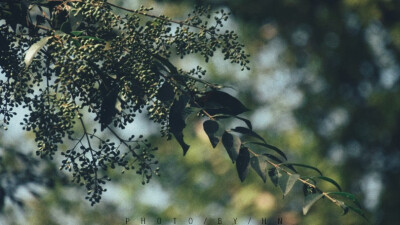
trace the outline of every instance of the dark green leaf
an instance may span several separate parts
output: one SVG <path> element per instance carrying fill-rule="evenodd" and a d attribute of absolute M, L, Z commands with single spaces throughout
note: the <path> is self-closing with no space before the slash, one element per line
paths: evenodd
<path fill-rule="evenodd" d="M 75 36 L 79 36 L 83 34 L 84 31 L 73 31 L 72 30 L 71 35 Z"/>
<path fill-rule="evenodd" d="M 239 177 L 242 183 L 244 181 L 248 173 L 249 167 L 250 158 L 250 154 L 247 148 L 241 148 L 239 152 L 239 154 L 236 160 L 236 166 Z"/>
<path fill-rule="evenodd" d="M 272 168 L 268 170 L 268 174 L 273 184 L 276 186 L 278 185 L 278 182 L 280 175 L 279 171 L 274 167 L 275 168 Z"/>
<path fill-rule="evenodd" d="M 73 43 L 76 47 L 80 47 L 81 45 L 81 43 L 77 40 L 74 38 L 71 39 Z"/>
<path fill-rule="evenodd" d="M 319 200 L 324 195 L 320 193 L 318 194 L 310 194 L 306 196 L 305 196 L 303 208 L 303 214 L 306 215 L 313 204 Z"/>
<path fill-rule="evenodd" d="M 243 121 L 250 130 L 253 129 L 253 124 L 252 126 L 250 120 L 246 119 L 242 117 L 232 115 L 222 114 L 217 114 L 212 116 L 216 119 L 228 119 L 233 117 L 242 121 Z"/>
<path fill-rule="evenodd" d="M 222 143 L 224 146 L 227 152 L 233 163 L 235 162 L 238 156 L 241 144 L 239 137 L 230 133 L 227 131 L 225 131 L 222 137 Z"/>
<path fill-rule="evenodd" d="M 101 125 L 101 130 L 103 131 L 113 120 L 117 112 L 116 105 L 118 97 L 118 89 L 108 89 L 106 86 L 106 82 L 103 82 L 100 88 L 102 102 L 99 114 L 99 121 Z"/>
<path fill-rule="evenodd" d="M 331 183 L 336 186 L 339 191 L 343 191 L 342 190 L 340 186 L 337 182 L 332 179 L 328 177 L 322 176 L 316 176 L 318 177 L 314 177 L 312 178 L 316 178 L 327 181 Z"/>
<path fill-rule="evenodd" d="M 251 131 L 252 129 L 252 125 L 250 121 L 244 118 L 237 116 L 233 116 L 236 118 L 241 120 L 246 123 L 246 124 Z"/>
<path fill-rule="evenodd" d="M 232 131 L 240 133 L 246 135 L 251 136 L 257 138 L 261 140 L 265 143 L 265 140 L 260 136 L 256 133 L 250 129 L 243 127 L 239 127 L 241 126 L 237 127 L 233 129 L 232 130 Z"/>
<path fill-rule="evenodd" d="M 219 140 L 215 135 L 219 128 L 219 123 L 213 120 L 206 120 L 203 124 L 203 126 L 204 130 L 209 138 L 210 141 L 214 149 L 219 142 Z"/>
<path fill-rule="evenodd" d="M 45 17 L 41 15 L 37 15 L 36 18 L 36 25 L 41 25 L 45 23 Z"/>
<path fill-rule="evenodd" d="M 89 36 L 79 36 L 79 38 L 85 39 L 89 39 L 98 41 L 103 42 L 107 42 L 105 40 L 100 38 Z"/>
<path fill-rule="evenodd" d="M 346 192 L 330 192 L 327 194 L 332 195 L 336 195 L 344 197 L 350 200 L 359 207 L 361 208 L 361 204 L 359 203 L 357 199 L 353 194 Z"/>
<path fill-rule="evenodd" d="M 314 167 L 308 165 L 296 163 L 281 163 L 281 165 L 290 166 L 297 166 L 307 168 L 314 170 L 320 174 L 322 177 L 322 172 L 318 169 Z"/>
<path fill-rule="evenodd" d="M 212 116 L 216 119 L 226 119 L 231 118 L 233 117 L 243 121 L 248 127 L 250 129 L 252 129 L 252 125 L 250 121 L 244 118 L 237 116 L 233 115 L 221 114 L 217 114 Z"/>
<path fill-rule="evenodd" d="M 197 103 L 211 115 L 222 114 L 237 115 L 242 113 L 248 111 L 248 110 L 239 100 L 228 94 L 224 92 L 223 92 L 215 90 L 204 93 L 204 95 L 197 100 Z"/>
<path fill-rule="evenodd" d="M 264 182 L 265 184 L 266 180 L 266 173 L 267 165 L 265 161 L 266 160 L 261 160 L 261 162 L 260 162 L 258 157 L 252 157 L 250 160 L 250 164 L 251 166 L 261 178 Z"/>
<path fill-rule="evenodd" d="M 284 172 L 282 172 L 281 175 L 281 177 L 279 177 L 278 184 L 282 191 L 284 196 L 286 196 L 290 191 L 293 187 L 296 182 L 300 177 L 299 174 L 290 174 L 290 175 Z"/>
<path fill-rule="evenodd" d="M 275 156 L 270 154 L 264 153 L 265 154 L 261 154 L 263 155 L 270 159 L 271 159 L 279 163 L 283 163 L 282 162 L 279 158 Z"/>
<path fill-rule="evenodd" d="M 60 28 L 61 31 L 68 34 L 72 31 L 71 24 L 69 21 L 69 20 L 63 23 L 62 24 Z"/>
<path fill-rule="evenodd" d="M 6 193 L 3 187 L 1 185 L 0 188 L 0 212 L 3 212 L 3 210 L 5 203 L 5 197 Z"/>
<path fill-rule="evenodd" d="M 157 99 L 158 99 L 163 102 L 169 104 L 169 102 L 173 100 L 175 95 L 174 89 L 172 85 L 167 82 L 164 82 L 160 89 L 158 91 L 157 95 Z"/>
<path fill-rule="evenodd" d="M 361 216 L 368 221 L 368 220 L 363 210 L 359 208 L 348 205 L 347 206 L 348 208 L 354 212 Z"/>
<path fill-rule="evenodd" d="M 204 131 L 208 134 L 214 134 L 218 131 L 219 127 L 218 121 L 217 123 L 215 120 L 206 120 L 203 124 Z"/>
<path fill-rule="evenodd" d="M 183 115 L 184 110 L 189 100 L 188 97 L 183 95 L 178 99 L 180 100 L 175 100 L 171 107 L 169 117 L 170 132 L 174 135 L 178 142 L 181 146 L 183 150 L 183 154 L 185 155 L 188 150 L 190 146 L 185 143 L 183 137 L 183 129 L 184 129 L 186 125 Z"/>
<path fill-rule="evenodd" d="M 287 160 L 287 158 L 285 154 L 279 149 L 277 147 L 270 145 L 266 143 L 252 142 L 248 142 L 248 144 L 253 144 L 265 147 L 269 149 L 271 149 L 278 153 L 280 155 L 286 160 Z"/>

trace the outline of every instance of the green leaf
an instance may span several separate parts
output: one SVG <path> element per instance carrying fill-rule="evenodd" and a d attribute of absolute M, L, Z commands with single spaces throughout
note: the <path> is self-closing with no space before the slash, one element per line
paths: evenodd
<path fill-rule="evenodd" d="M 248 111 L 248 110 L 239 100 L 232 96 L 224 92 L 215 90 L 211 90 L 213 91 L 206 92 L 202 97 L 198 98 L 196 102 L 206 111 L 211 115 L 222 114 L 237 115 L 242 113 Z"/>
<path fill-rule="evenodd" d="M 183 115 L 185 107 L 189 100 L 190 99 L 186 96 L 182 95 L 183 96 L 180 96 L 179 100 L 175 100 L 171 107 L 169 116 L 169 120 L 170 130 L 171 132 L 175 137 L 178 142 L 181 146 L 183 150 L 183 154 L 184 156 L 187 152 L 190 146 L 185 143 L 183 137 L 183 129 L 185 128 L 186 124 Z"/>
<path fill-rule="evenodd" d="M 158 91 L 157 96 L 156 94 L 157 99 L 158 99 L 164 103 L 169 104 L 171 100 L 172 101 L 174 100 L 175 94 L 173 86 L 168 82 L 164 82 L 160 89 Z"/>
<path fill-rule="evenodd" d="M 277 157 L 273 155 L 265 153 L 263 154 L 261 155 L 263 155 L 270 159 L 271 159 L 279 163 L 282 163 L 282 160 L 281 160 Z"/>
<path fill-rule="evenodd" d="M 353 194 L 346 192 L 328 192 L 329 195 L 336 195 L 344 197 L 350 200 L 359 207 L 361 208 L 361 204 L 359 203 L 357 199 Z"/>
<path fill-rule="evenodd" d="M 256 133 L 250 129 L 243 127 L 239 127 L 241 126 L 237 127 L 233 129 L 232 130 L 232 131 L 246 135 L 251 136 L 257 138 L 261 140 L 265 143 L 265 140 L 260 136 Z"/>
<path fill-rule="evenodd" d="M 221 114 L 217 114 L 212 116 L 216 119 L 228 119 L 233 117 L 243 121 L 248 127 L 250 129 L 252 129 L 252 125 L 250 121 L 244 118 L 237 116 L 233 115 Z"/>
<path fill-rule="evenodd" d="M 107 42 L 105 40 L 100 38 L 89 36 L 79 36 L 79 38 L 85 39 L 89 39 L 98 41 L 103 42 Z"/>
<path fill-rule="evenodd" d="M 222 143 L 224 146 L 227 152 L 233 163 L 235 162 L 239 154 L 241 143 L 240 138 L 235 135 L 232 134 L 227 131 L 226 130 L 222 136 Z"/>
<path fill-rule="evenodd" d="M 26 68 L 30 67 L 29 66 L 32 62 L 34 58 L 41 49 L 46 45 L 48 41 L 51 37 L 50 36 L 42 38 L 40 41 L 39 41 L 32 45 L 27 51 L 25 55 L 24 61 L 25 63 Z"/>
<path fill-rule="evenodd" d="M 213 120 L 206 120 L 203 124 L 203 126 L 204 130 L 209 138 L 210 141 L 214 149 L 216 147 L 219 142 L 219 138 L 216 137 L 215 134 L 218 131 L 219 127 L 219 123 Z"/>
<path fill-rule="evenodd" d="M 266 181 L 266 173 L 267 165 L 265 161 L 266 160 L 263 160 L 260 162 L 258 157 L 252 157 L 250 160 L 250 164 L 251 166 L 261 178 L 265 184 Z"/>
<path fill-rule="evenodd" d="M 36 18 L 36 25 L 41 25 L 45 23 L 45 17 L 41 15 L 37 15 Z"/>
<path fill-rule="evenodd" d="M 281 163 L 281 165 L 290 166 L 297 166 L 307 168 L 314 170 L 320 174 L 322 177 L 322 172 L 318 169 L 314 167 L 308 165 L 296 163 Z"/>
<path fill-rule="evenodd" d="M 286 196 L 290 191 L 293 187 L 297 180 L 300 178 L 299 174 L 288 174 L 283 172 L 282 174 L 281 172 L 281 177 L 279 177 L 278 184 L 282 191 L 284 196 Z"/>
<path fill-rule="evenodd" d="M 331 183 L 336 186 L 339 191 L 343 191 L 342 190 L 340 186 L 337 182 L 332 179 L 328 177 L 322 176 L 316 176 L 318 177 L 314 177 L 312 178 L 317 178 L 323 180 L 324 180 Z"/>
<path fill-rule="evenodd" d="M 252 130 L 252 126 L 251 122 L 247 119 L 237 116 L 233 116 L 236 118 L 243 121 L 248 127 L 251 131 Z"/>
<path fill-rule="evenodd" d="M 313 204 L 319 200 L 324 195 L 320 193 L 318 194 L 310 194 L 306 196 L 305 196 L 303 208 L 303 214 L 306 215 Z"/>
<path fill-rule="evenodd" d="M 62 30 L 63 32 L 68 34 L 71 33 L 72 29 L 71 26 L 71 24 L 68 19 L 66 22 L 62 23 L 61 27 L 60 28 L 61 32 Z"/>
<path fill-rule="evenodd" d="M 71 31 L 71 33 L 70 31 L 71 35 L 75 36 L 79 36 L 83 34 L 85 32 L 83 31 Z"/>
<path fill-rule="evenodd" d="M 6 193 L 5 190 L 1 185 L 0 188 L 0 212 L 3 212 L 3 210 L 5 203 L 5 199 L 6 195 L 5 197 Z"/>
<path fill-rule="evenodd" d="M 274 167 L 275 168 L 272 168 L 268 170 L 268 174 L 273 184 L 276 186 L 278 185 L 278 181 L 280 176 L 281 176 L 279 171 Z"/>
<path fill-rule="evenodd" d="M 239 154 L 236 160 L 236 166 L 239 177 L 242 183 L 244 181 L 247 176 L 249 170 L 250 154 L 247 148 L 241 148 L 239 152 Z"/>
<path fill-rule="evenodd" d="M 363 210 L 359 208 L 348 205 L 346 206 L 352 211 L 356 213 L 361 216 L 368 221 L 368 220 Z"/>
<path fill-rule="evenodd" d="M 243 121 L 247 126 L 250 129 L 252 129 L 252 125 L 250 121 L 249 120 L 242 117 L 237 116 L 233 115 L 221 114 L 217 114 L 212 116 L 217 119 L 217 118 L 220 119 L 225 119 L 233 117 Z"/>
<path fill-rule="evenodd" d="M 283 157 L 286 161 L 287 159 L 286 155 L 281 151 L 281 150 L 274 146 L 270 145 L 266 143 L 252 142 L 248 142 L 248 144 L 253 144 L 265 147 L 269 149 L 273 150 Z"/>

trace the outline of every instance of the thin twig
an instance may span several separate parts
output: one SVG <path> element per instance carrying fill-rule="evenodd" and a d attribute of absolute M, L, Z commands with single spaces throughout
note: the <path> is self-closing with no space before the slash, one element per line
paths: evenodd
<path fill-rule="evenodd" d="M 197 26 L 189 24 L 186 23 L 182 21 L 178 21 L 167 18 L 162 17 L 150 14 L 149 14 L 135 10 L 130 9 L 120 6 L 114 4 L 109 2 L 107 2 L 105 3 L 113 7 L 126 11 L 136 14 L 152 18 L 157 19 L 158 19 L 169 22 L 181 25 L 192 27 L 202 30 L 204 30 L 204 28 Z"/>

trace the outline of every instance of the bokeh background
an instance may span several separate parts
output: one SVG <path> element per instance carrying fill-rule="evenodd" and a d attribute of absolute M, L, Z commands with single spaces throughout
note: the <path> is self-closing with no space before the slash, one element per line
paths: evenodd
<path fill-rule="evenodd" d="M 400 33 L 400 2 L 395 0 L 328 0 L 324 1 L 306 0 L 212 0 L 206 1 L 214 10 L 223 9 L 233 13 L 225 27 L 237 31 L 251 56 L 251 71 L 240 72 L 240 68 L 222 60 L 223 56 L 218 54 L 208 64 L 195 56 L 182 59 L 173 59 L 174 63 L 184 68 L 191 68 L 198 64 L 207 69 L 207 80 L 234 87 L 226 90 L 237 97 L 253 111 L 245 114 L 253 123 L 255 129 L 272 144 L 281 148 L 288 154 L 290 161 L 312 165 L 320 168 L 325 175 L 333 178 L 340 183 L 344 191 L 353 193 L 361 200 L 370 223 L 383 225 L 400 223 L 400 99 L 399 79 Z M 126 131 L 130 133 L 143 133 L 159 146 L 158 156 L 160 163 L 161 177 L 152 179 L 151 183 L 143 186 L 139 177 L 133 173 L 121 174 L 121 170 L 109 171 L 113 181 L 109 183 L 101 203 L 92 207 L 84 198 L 84 188 L 77 187 L 69 182 L 70 176 L 58 171 L 59 161 L 49 161 L 37 165 L 35 161 L 19 162 L 18 152 L 26 153 L 34 149 L 33 138 L 31 134 L 21 132 L 16 124 L 5 135 L 2 131 L 0 145 L 3 167 L 26 176 L 26 180 L 33 179 L 27 172 L 39 171 L 50 180 L 45 186 L 37 185 L 29 186 L 38 193 L 39 198 L 23 187 L 16 190 L 17 197 L 25 203 L 24 209 L 16 205 L 8 199 L 0 219 L 0 224 L 125 224 L 125 218 L 130 218 L 129 224 L 140 224 L 140 218 L 146 218 L 146 224 L 156 224 L 156 218 L 162 218 L 162 224 L 173 224 L 173 217 L 180 224 L 188 224 L 188 218 L 194 218 L 194 224 L 202 224 L 207 217 L 209 224 L 216 224 L 221 217 L 223 224 L 233 224 L 233 218 L 238 218 L 238 224 L 247 224 L 249 217 L 253 218 L 250 224 L 261 224 L 261 218 L 269 218 L 272 224 L 276 224 L 277 218 L 283 217 L 283 224 L 322 225 L 352 225 L 367 224 L 366 220 L 353 213 L 342 216 L 342 210 L 325 200 L 318 201 L 306 216 L 302 215 L 302 187 L 298 184 L 287 197 L 282 198 L 282 192 L 268 181 L 265 185 L 253 171 L 244 183 L 239 182 L 235 169 L 221 145 L 213 150 L 202 129 L 201 121 L 192 120 L 189 127 L 185 128 L 185 137 L 192 147 L 185 158 L 176 142 L 160 139 L 157 128 L 144 120 L 135 124 Z M 155 1 L 151 0 L 109 1 L 133 9 L 141 5 L 154 7 L 153 14 L 165 14 L 176 19 L 183 19 L 195 5 L 196 1 L 188 0 Z M 1 174 L 3 183 L 7 172 L 3 170 Z M 322 186 L 329 190 L 331 186 Z"/>

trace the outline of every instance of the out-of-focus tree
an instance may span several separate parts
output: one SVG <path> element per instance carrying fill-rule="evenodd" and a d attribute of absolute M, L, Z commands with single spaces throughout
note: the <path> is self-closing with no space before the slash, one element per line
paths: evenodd
<path fill-rule="evenodd" d="M 297 84 L 296 88 L 301 88 L 303 95 L 303 101 L 300 107 L 298 108 L 299 112 L 310 101 L 317 101 L 310 106 L 305 107 L 305 111 L 299 114 L 303 116 L 301 120 L 307 126 L 292 130 L 292 133 L 286 134 L 286 137 L 279 137 L 279 131 L 272 131 L 269 137 L 273 137 L 274 143 L 289 141 L 288 147 L 292 148 L 295 147 L 302 149 L 308 148 L 314 151 L 308 160 L 318 159 L 326 157 L 324 149 L 331 149 L 329 145 L 340 143 L 328 135 L 320 134 L 320 132 L 329 132 L 330 129 L 336 128 L 336 124 L 328 123 L 336 118 L 343 119 L 343 115 L 348 116 L 347 108 L 338 110 L 334 106 L 332 99 L 319 99 L 310 95 L 320 92 L 326 91 L 328 97 L 331 96 L 335 99 L 336 92 L 332 92 L 326 87 L 330 84 L 325 84 L 323 76 L 329 77 L 334 71 L 330 70 L 320 76 L 320 73 L 325 72 L 326 63 L 333 63 L 335 56 L 331 58 L 332 62 L 325 62 L 323 59 L 325 48 L 320 54 L 312 54 L 318 47 L 312 45 L 314 23 L 307 24 L 308 19 L 299 24 L 299 20 L 295 20 L 294 17 L 300 8 L 301 15 L 310 17 L 309 10 L 313 10 L 318 4 L 300 6 L 292 2 L 273 3 L 271 6 L 268 1 L 252 2 L 242 2 L 238 1 L 226 2 L 220 1 L 217 3 L 209 2 L 216 7 L 227 6 L 234 14 L 239 25 L 246 24 L 243 29 L 244 33 L 249 34 L 249 42 L 249 49 L 252 49 L 257 54 L 255 50 L 264 45 L 266 40 L 270 41 L 283 40 L 280 44 L 285 46 L 285 50 L 282 61 L 287 67 L 299 72 L 303 73 Z M 292 217 L 292 221 L 287 223 L 295 224 L 299 222 L 300 215 L 294 212 L 296 207 L 287 206 L 285 207 L 272 204 L 275 200 L 275 196 L 270 194 L 271 189 L 249 183 L 249 186 L 242 188 L 237 180 L 227 179 L 233 176 L 232 170 L 228 170 L 229 163 L 216 160 L 215 154 L 219 154 L 217 151 L 209 154 L 204 154 L 205 149 L 199 147 L 195 147 L 197 151 L 191 151 L 193 155 L 185 162 L 176 163 L 179 158 L 169 152 L 159 156 L 170 159 L 160 163 L 162 167 L 167 168 L 177 167 L 181 166 L 181 168 L 170 170 L 161 179 L 163 186 L 167 186 L 168 191 L 170 198 L 179 199 L 181 202 L 174 204 L 166 204 L 165 209 L 143 209 L 143 215 L 152 215 L 156 217 L 161 214 L 164 218 L 172 218 L 176 215 L 186 215 L 197 212 L 199 217 L 206 218 L 208 214 L 228 216 L 232 214 L 238 217 L 251 216 L 256 216 L 259 218 L 278 214 L 283 212 L 287 221 Z M 92 36 L 85 36 L 81 33 L 76 32 L 72 33 L 72 43 L 77 46 L 82 45 L 84 39 L 94 40 L 93 42 L 107 40 L 107 34 L 103 33 L 100 38 L 94 35 L 97 31 L 90 31 Z M 325 47 L 333 52 L 342 42 L 334 30 L 324 38 Z M 108 114 L 116 115 L 115 109 L 111 112 L 102 110 L 105 106 L 100 103 L 95 102 L 99 107 L 93 111 L 99 114 L 98 119 L 102 125 L 102 130 L 106 128 L 111 121 L 105 120 Z M 255 106 L 265 102 L 255 97 L 255 94 L 248 85 L 247 96 L 242 97 L 248 100 L 245 105 L 251 106 Z M 80 209 L 84 209 L 86 205 L 75 207 L 76 208 L 67 205 L 75 204 L 63 196 L 58 196 L 54 198 L 66 204 L 65 211 L 77 213 Z M 295 144 L 296 140 L 295 135 L 307 136 L 299 132 L 304 128 L 303 132 L 312 136 L 310 146 Z M 318 214 L 309 218 L 314 223 L 328 223 L 325 219 Z M 167 67 L 166 70 L 172 71 L 168 63 L 163 58 L 156 58 L 157 63 Z M 328 222 L 334 224 L 341 223 L 350 218 L 346 217 L 338 220 L 334 219 Z M 108 210 L 111 215 L 118 213 L 111 210 L 105 205 L 96 209 L 100 210 Z M 106 221 L 107 217 L 93 213 L 98 221 Z M 107 94 L 99 97 L 116 99 L 117 94 Z M 50 218 L 42 218 L 41 222 L 49 223 L 55 220 Z M 266 73 L 267 68 L 257 68 L 254 73 L 260 72 Z M 325 113 L 332 117 L 326 122 L 321 115 Z M 62 25 L 58 27 L 66 33 L 72 32 L 65 29 L 66 24 Z M 321 107 L 317 105 L 323 106 L 318 110 L 309 112 L 307 110 L 313 107 Z M 322 121 L 306 119 L 317 115 Z M 110 83 L 114 83 L 115 76 L 111 75 L 108 79 Z M 354 180 L 351 176 L 345 184 L 352 184 Z M 327 7 L 328 12 L 324 13 L 335 15 L 331 8 Z M 109 217 L 109 223 L 114 223 L 116 217 Z M 332 209 L 321 210 L 327 215 Z M 311 88 L 307 85 L 313 85 L 316 83 L 321 85 Z M 339 77 L 336 83 L 342 83 L 343 78 Z M 176 174 L 178 171 L 190 171 L 187 173 Z M 180 139 L 181 146 L 185 148 L 185 143 Z M 199 195 L 194 196 L 190 191 L 194 191 Z M 329 102 L 328 106 L 324 106 L 324 102 Z M 199 142 L 200 147 L 204 145 L 203 142 Z M 255 74 L 251 74 L 250 77 L 255 78 Z M 336 104 L 340 105 L 341 103 L 338 99 Z M 123 125 L 123 121 L 119 121 L 115 124 L 119 123 Z M 346 84 L 342 91 L 347 90 Z M 357 164 L 349 163 L 350 167 Z M 82 222 L 85 217 L 81 217 L 80 223 Z M 299 157 L 302 158 L 301 153 L 297 153 Z M 346 56 L 353 61 L 353 57 Z M 226 208 L 218 212 L 219 208 Z M 318 23 L 311 18 L 310 21 Z M 115 106 L 115 101 L 110 104 Z M 15 23 L 23 23 L 22 20 Z M 123 103 L 124 99 L 118 99 Z M 314 122 L 314 126 L 308 126 Z M 197 143 L 193 139 L 191 143 Z M 321 27 L 327 26 L 322 23 Z M 41 207 L 38 207 L 38 214 Z M 59 26 L 54 23 L 54 27 Z M 307 92 L 313 90 L 311 94 Z M 335 85 L 334 81 L 331 85 Z M 332 113 L 332 109 L 336 109 Z M 269 202 L 266 206 L 265 202 Z M 42 207 L 46 208 L 46 204 Z M 15 20 L 8 20 L 12 22 Z M 210 205 L 211 202 L 215 203 Z"/>
<path fill-rule="evenodd" d="M 377 224 L 389 224 L 400 220 L 398 212 L 400 203 L 400 197 L 398 193 L 400 166 L 399 160 L 400 104 L 399 100 L 400 6 L 398 1 L 349 0 L 335 1 L 278 1 L 258 0 L 248 1 L 235 0 L 231 1 L 207 1 L 216 8 L 225 7 L 232 11 L 236 22 L 246 36 L 246 45 L 253 50 L 252 55 L 259 55 L 266 61 L 270 58 L 264 53 L 275 48 L 279 55 L 278 61 L 284 65 L 279 67 L 287 69 L 282 74 L 291 74 L 294 85 L 301 97 L 299 103 L 293 108 L 297 125 L 303 136 L 313 141 L 312 146 L 300 145 L 301 155 L 312 155 L 310 159 L 331 159 L 330 163 L 341 169 L 335 172 L 348 188 L 363 195 L 367 205 L 371 211 L 372 221 Z M 274 70 L 278 66 L 269 64 L 258 68 L 260 73 L 275 79 Z M 257 105 L 265 104 L 272 108 L 277 99 L 272 97 L 253 98 Z M 259 96 L 258 92 L 250 91 L 250 96 Z M 170 1 L 175 2 L 196 2 L 194 1 Z M 253 79 L 258 82 L 264 79 Z M 278 119 L 276 123 L 283 123 Z"/>

